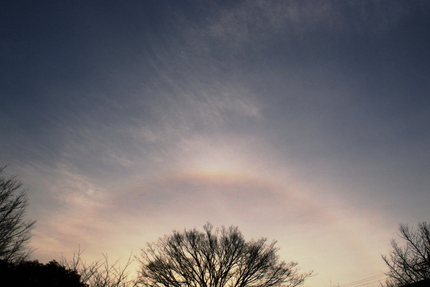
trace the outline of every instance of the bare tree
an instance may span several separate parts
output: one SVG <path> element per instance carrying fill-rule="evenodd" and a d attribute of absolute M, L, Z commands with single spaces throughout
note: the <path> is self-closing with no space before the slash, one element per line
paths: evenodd
<path fill-rule="evenodd" d="M 7 178 L 4 174 L 4 167 L 0 169 L 0 259 L 13 262 L 21 261 L 27 258 L 32 251 L 26 246 L 31 237 L 31 229 L 35 222 L 36 221 L 28 221 L 24 220 L 26 208 L 28 204 L 26 191 L 21 188 L 21 182 L 14 177 Z"/>
<path fill-rule="evenodd" d="M 234 287 L 259 287 L 282 286 L 294 287 L 300 285 L 313 273 L 311 272 L 299 274 L 296 262 L 285 263 L 284 261 L 279 262 L 277 253 L 278 249 L 274 247 L 276 242 L 267 245 L 265 238 L 254 241 L 246 242 L 237 227 L 221 228 L 214 231 L 212 225 L 206 224 L 204 228 L 204 232 L 200 232 L 195 229 L 182 232 L 174 231 L 172 235 L 159 239 L 157 243 L 148 244 L 148 248 L 142 251 L 141 262 L 141 270 L 139 282 L 145 286 L 158 287 L 180 287 L 184 286 L 197 287 L 221 287 L 225 286 Z"/>
<path fill-rule="evenodd" d="M 89 264 L 83 261 L 82 256 L 82 252 L 80 249 L 74 253 L 72 259 L 68 260 L 64 258 L 60 259 L 60 264 L 71 270 L 76 271 L 81 277 L 81 281 L 89 287 L 131 287 L 136 286 L 136 282 L 135 278 L 130 278 L 128 271 L 133 261 L 133 257 L 131 255 L 123 267 L 118 260 L 113 263 L 110 263 L 107 255 L 103 255 L 103 259 L 95 261 Z"/>
<path fill-rule="evenodd" d="M 405 246 L 400 246 L 396 240 L 391 240 L 391 253 L 387 256 L 383 255 L 382 257 L 384 261 L 388 266 L 389 270 L 386 274 L 390 279 L 386 282 L 388 286 L 400 286 L 430 278 L 430 224 L 423 222 L 418 224 L 418 229 L 412 229 L 406 224 L 400 224 L 399 230 L 400 232 L 400 236 L 405 242 Z"/>

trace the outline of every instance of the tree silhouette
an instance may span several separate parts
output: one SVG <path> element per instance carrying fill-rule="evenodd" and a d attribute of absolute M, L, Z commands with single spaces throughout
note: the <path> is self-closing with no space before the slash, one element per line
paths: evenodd
<path fill-rule="evenodd" d="M 391 240 L 391 250 L 389 256 L 382 255 L 383 260 L 388 265 L 389 270 L 386 274 L 390 279 L 386 282 L 388 286 L 400 286 L 430 278 L 430 224 L 423 222 L 418 224 L 418 229 L 412 229 L 406 224 L 399 224 L 400 237 L 405 241 L 405 246 L 400 246 L 396 240 Z"/>
<path fill-rule="evenodd" d="M 14 177 L 8 178 L 4 176 L 4 167 L 0 169 L 0 259 L 13 262 L 23 260 L 27 258 L 31 251 L 26 245 L 31 237 L 30 231 L 35 221 L 25 221 L 24 218 L 26 208 L 28 204 L 27 199 L 26 191 L 21 189 L 21 182 Z"/>
<path fill-rule="evenodd" d="M 195 229 L 182 232 L 174 231 L 173 234 L 159 239 L 157 243 L 148 244 L 148 248 L 142 251 L 141 262 L 141 270 L 139 280 L 144 286 L 159 287 L 179 287 L 183 286 L 200 287 L 220 287 L 224 286 L 237 287 L 259 287 L 282 286 L 294 287 L 300 285 L 313 273 L 311 272 L 299 274 L 296 262 L 287 263 L 278 261 L 277 248 L 273 247 L 276 242 L 267 245 L 265 238 L 246 242 L 237 227 L 221 228 L 214 231 L 212 225 L 206 223 L 203 233 Z"/>
<path fill-rule="evenodd" d="M 59 262 L 68 269 L 77 271 L 81 277 L 81 281 L 88 286 L 93 287 L 130 287 L 137 286 L 134 278 L 130 278 L 129 273 L 129 268 L 133 262 L 133 258 L 131 255 L 125 265 L 121 266 L 119 260 L 112 263 L 108 260 L 108 256 L 104 255 L 102 260 L 97 260 L 90 263 L 84 262 L 82 256 L 83 253 L 80 249 L 74 253 L 72 259 L 68 260 L 63 257 Z"/>
<path fill-rule="evenodd" d="M 55 261 L 52 261 L 46 264 L 39 263 L 38 261 L 20 261 L 19 263 L 2 260 L 0 260 L 0 281 L 4 287 L 11 286 L 24 287 L 87 287 L 80 279 L 80 275 L 75 271 L 66 268 Z"/>

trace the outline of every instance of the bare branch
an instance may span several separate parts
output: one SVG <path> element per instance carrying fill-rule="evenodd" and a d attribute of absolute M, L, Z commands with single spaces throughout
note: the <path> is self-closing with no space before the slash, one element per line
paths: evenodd
<path fill-rule="evenodd" d="M 204 233 L 194 229 L 182 232 L 174 231 L 172 235 L 161 238 L 155 243 L 150 244 L 142 253 L 140 260 L 141 268 L 139 283 L 148 287 L 225 287 L 261 287 L 284 286 L 293 287 L 301 285 L 313 272 L 299 274 L 295 262 L 288 263 L 280 262 L 276 253 L 278 249 L 274 247 L 276 243 L 266 244 L 266 238 L 255 241 L 246 242 L 237 227 L 232 227 L 213 230 L 212 225 L 208 224 L 204 226 Z"/>
<path fill-rule="evenodd" d="M 4 168 L 0 168 L 0 259 L 12 262 L 18 262 L 28 258 L 32 251 L 27 245 L 31 238 L 31 229 L 36 221 L 25 221 L 25 212 L 28 204 L 26 190 L 21 190 L 21 182 L 15 177 L 8 178 L 3 176 Z"/>
<path fill-rule="evenodd" d="M 430 278 L 430 225 L 424 222 L 418 224 L 418 228 L 416 230 L 412 229 L 406 224 L 400 224 L 399 229 L 401 238 L 405 241 L 405 245 L 400 246 L 395 239 L 391 241 L 391 251 L 388 257 L 383 254 L 382 258 L 390 270 L 385 274 L 390 278 L 386 283 L 387 286 L 400 286 Z"/>
<path fill-rule="evenodd" d="M 71 260 L 68 260 L 64 258 L 61 259 L 60 263 L 67 268 L 75 271 L 81 275 L 81 281 L 91 287 L 129 287 L 136 286 L 136 280 L 130 278 L 128 271 L 133 261 L 133 256 L 130 256 L 123 267 L 120 264 L 120 260 L 115 261 L 114 263 L 110 263 L 107 255 L 103 255 L 103 259 L 95 261 L 89 264 L 85 263 L 82 258 L 83 251 L 79 248 L 77 252 L 75 252 Z"/>

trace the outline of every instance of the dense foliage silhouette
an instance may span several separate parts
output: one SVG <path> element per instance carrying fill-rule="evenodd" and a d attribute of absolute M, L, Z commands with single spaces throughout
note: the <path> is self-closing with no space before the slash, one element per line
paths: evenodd
<path fill-rule="evenodd" d="M 0 278 L 2 287 L 60 287 L 87 287 L 80 279 L 80 275 L 75 271 L 66 268 L 55 261 L 52 261 L 46 264 L 39 263 L 38 261 L 29 261 L 13 262 L 2 260 L 0 260 Z"/>

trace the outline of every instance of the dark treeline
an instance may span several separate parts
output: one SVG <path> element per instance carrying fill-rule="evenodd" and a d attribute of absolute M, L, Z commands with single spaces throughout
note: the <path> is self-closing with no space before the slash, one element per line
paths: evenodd
<path fill-rule="evenodd" d="M 0 286 L 33 287 L 84 287 L 88 286 L 81 281 L 81 277 L 76 270 L 71 270 L 66 268 L 55 261 L 52 261 L 46 264 L 39 263 L 38 261 L 27 261 L 13 262 L 4 260 L 0 260 L 0 278 L 2 285 Z"/>

